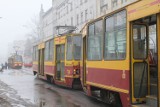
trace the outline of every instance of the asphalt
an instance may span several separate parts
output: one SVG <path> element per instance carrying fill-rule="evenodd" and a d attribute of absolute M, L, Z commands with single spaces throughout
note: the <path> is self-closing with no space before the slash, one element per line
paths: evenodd
<path fill-rule="evenodd" d="M 4 72 L 0 72 L 0 107 L 111 107 L 95 99 L 88 97 L 80 90 L 74 90 L 62 87 L 56 86 L 58 85 L 51 84 L 43 80 L 38 79 L 36 76 L 33 76 L 32 69 L 30 68 L 22 68 L 24 69 L 16 70 L 13 69 L 7 70 L 2 71 Z"/>

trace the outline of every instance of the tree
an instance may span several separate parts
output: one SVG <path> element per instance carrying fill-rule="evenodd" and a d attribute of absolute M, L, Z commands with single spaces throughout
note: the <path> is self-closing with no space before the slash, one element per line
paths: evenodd
<path fill-rule="evenodd" d="M 32 20 L 25 25 L 22 26 L 30 30 L 31 31 L 27 34 L 25 35 L 30 38 L 30 37 L 34 40 L 32 41 L 37 41 L 39 37 L 40 33 L 40 25 L 39 16 L 38 18 L 36 14 L 33 18 L 30 19 Z"/>
<path fill-rule="evenodd" d="M 25 46 L 24 52 L 24 56 L 30 56 L 31 58 L 32 54 L 32 39 L 31 38 L 27 38 L 26 43 L 25 41 L 25 45 L 24 48 Z"/>

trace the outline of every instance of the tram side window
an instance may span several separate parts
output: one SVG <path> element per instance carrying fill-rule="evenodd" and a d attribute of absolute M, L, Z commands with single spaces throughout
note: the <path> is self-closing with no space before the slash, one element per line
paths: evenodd
<path fill-rule="evenodd" d="M 115 14 L 107 18 L 106 21 L 105 39 L 105 47 L 104 56 L 105 60 L 118 60 L 125 59 L 126 55 L 126 11 L 122 11 L 120 12 Z"/>
<path fill-rule="evenodd" d="M 88 56 L 87 54 L 88 60 L 101 60 L 102 58 L 102 46 L 103 42 L 102 44 L 103 30 L 103 23 L 101 19 L 100 21 L 98 21 L 93 24 L 89 26 L 89 35 L 87 39 L 88 39 L 88 49 L 87 47 L 88 51 Z"/>
<path fill-rule="evenodd" d="M 48 40 L 45 44 L 45 61 L 48 61 L 49 59 L 49 42 Z"/>
<path fill-rule="evenodd" d="M 33 60 L 36 61 L 38 60 L 38 47 L 36 46 L 34 47 L 33 48 Z"/>
<path fill-rule="evenodd" d="M 49 46 L 49 60 L 52 61 L 54 57 L 54 53 L 53 55 L 54 51 L 54 43 L 53 38 L 51 41 L 50 39 Z"/>
<path fill-rule="evenodd" d="M 63 60 L 65 59 L 65 53 L 64 55 L 65 51 L 65 45 L 61 45 L 61 51 L 60 49 L 61 53 L 61 58 L 60 56 L 61 60 Z"/>
<path fill-rule="evenodd" d="M 33 47 L 33 51 L 32 58 L 34 62 L 35 60 L 35 47 Z"/>
<path fill-rule="evenodd" d="M 67 60 L 72 60 L 72 55 L 73 57 L 72 52 L 73 54 L 72 49 L 72 38 L 73 37 L 69 36 L 67 38 Z"/>
<path fill-rule="evenodd" d="M 74 48 L 73 46 L 74 53 L 73 51 L 74 55 L 74 59 L 76 60 L 79 60 L 81 56 L 81 38 L 82 40 L 81 35 L 78 36 L 74 36 L 73 39 L 73 44 Z"/>
<path fill-rule="evenodd" d="M 38 46 L 36 46 L 36 61 L 38 61 Z"/>
<path fill-rule="evenodd" d="M 51 40 L 46 42 L 45 45 L 45 61 L 52 61 L 53 59 L 54 54 L 53 56 L 54 50 L 54 44 L 53 39 Z"/>

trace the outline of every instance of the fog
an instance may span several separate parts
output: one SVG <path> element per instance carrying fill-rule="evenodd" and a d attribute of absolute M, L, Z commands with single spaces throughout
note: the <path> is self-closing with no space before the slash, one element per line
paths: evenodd
<path fill-rule="evenodd" d="M 29 23 L 32 23 L 31 20 L 32 19 L 36 16 L 38 17 L 40 11 L 41 5 L 42 3 L 43 5 L 44 11 L 48 10 L 51 6 L 52 4 L 52 0 L 0 0 L 0 17 L 3 17 L 1 18 L 0 19 L 0 63 L 1 61 L 6 59 L 8 50 L 8 44 L 13 42 L 15 40 L 21 40 L 26 38 L 26 34 L 32 30 L 24 26 L 30 26 Z"/>

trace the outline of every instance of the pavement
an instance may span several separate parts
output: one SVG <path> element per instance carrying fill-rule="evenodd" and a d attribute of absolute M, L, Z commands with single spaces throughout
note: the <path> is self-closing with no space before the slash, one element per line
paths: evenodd
<path fill-rule="evenodd" d="M 12 88 L 11 87 L 0 80 L 0 107 L 35 107 L 37 106 L 33 104 L 29 101 L 23 98 L 22 98 L 18 95 L 16 90 Z"/>

